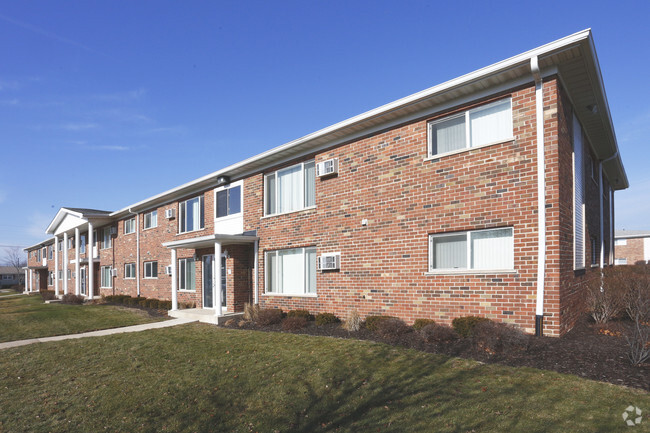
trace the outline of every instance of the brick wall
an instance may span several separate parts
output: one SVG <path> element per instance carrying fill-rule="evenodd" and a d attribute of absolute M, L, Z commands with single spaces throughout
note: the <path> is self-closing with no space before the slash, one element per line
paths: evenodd
<path fill-rule="evenodd" d="M 620 245 L 616 246 L 615 251 L 616 257 L 617 259 L 626 258 L 627 260 L 627 264 L 634 264 L 639 261 L 644 261 L 644 238 L 628 238 L 627 241 L 627 245 Z"/>

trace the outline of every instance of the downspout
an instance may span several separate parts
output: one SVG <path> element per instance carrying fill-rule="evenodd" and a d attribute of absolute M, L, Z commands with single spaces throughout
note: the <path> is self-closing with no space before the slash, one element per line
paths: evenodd
<path fill-rule="evenodd" d="M 600 258 L 601 280 L 601 292 L 602 290 L 603 275 L 604 261 L 604 214 L 603 191 L 603 164 L 616 158 L 619 154 L 618 149 L 613 155 L 603 160 L 599 160 L 599 192 L 600 214 Z M 611 234 L 613 229 L 612 212 L 612 201 L 610 197 L 609 205 L 610 205 L 609 213 L 610 221 L 610 253 L 613 248 L 613 242 Z"/>
<path fill-rule="evenodd" d="M 544 123 L 543 100 L 543 83 L 538 62 L 538 57 L 535 56 L 530 59 L 531 70 L 535 83 L 536 119 L 537 165 L 538 227 L 538 254 L 537 277 L 536 313 L 535 324 L 535 336 L 543 336 L 544 298 L 545 274 L 546 248 L 546 227 L 545 204 L 545 163 L 544 140 Z"/>
<path fill-rule="evenodd" d="M 137 272 L 136 279 L 137 293 L 137 297 L 140 297 L 140 238 L 140 230 L 139 213 L 133 213 L 129 207 L 128 211 L 130 215 L 135 215 L 136 219 L 136 274 Z"/>

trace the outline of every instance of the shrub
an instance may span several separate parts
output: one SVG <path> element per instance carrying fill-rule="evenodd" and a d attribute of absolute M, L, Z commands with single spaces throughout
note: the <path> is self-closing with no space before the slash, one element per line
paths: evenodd
<path fill-rule="evenodd" d="M 606 323 L 618 314 L 623 309 L 623 299 L 622 292 L 618 290 L 618 287 L 609 281 L 603 281 L 601 286 L 601 278 L 595 278 L 587 284 L 587 293 L 586 297 L 587 309 L 595 322 L 599 324 Z"/>
<path fill-rule="evenodd" d="M 336 323 L 340 321 L 337 316 L 331 313 L 318 313 L 320 314 L 316 315 L 315 320 L 316 325 L 321 326 L 328 325 L 326 324 Z"/>
<path fill-rule="evenodd" d="M 51 300 L 56 299 L 55 292 L 51 290 L 41 290 L 40 293 L 41 296 L 43 301 Z"/>
<path fill-rule="evenodd" d="M 147 308 L 154 309 L 158 309 L 160 301 L 157 299 L 148 299 L 147 302 Z"/>
<path fill-rule="evenodd" d="M 632 332 L 625 337 L 628 345 L 628 358 L 633 365 L 640 365 L 650 358 L 650 325 L 643 324 L 640 320 L 636 320 Z"/>
<path fill-rule="evenodd" d="M 308 310 L 302 309 L 297 309 L 299 310 L 294 310 L 290 311 L 287 313 L 287 317 L 302 317 L 306 319 L 307 320 L 313 320 L 313 316 L 310 314 Z"/>
<path fill-rule="evenodd" d="M 431 323 L 424 326 L 420 331 L 420 333 L 425 342 L 430 343 L 440 343 L 447 342 L 459 339 L 460 337 L 456 331 L 451 327 L 434 323 Z"/>
<path fill-rule="evenodd" d="M 180 302 L 178 305 L 180 309 L 187 309 L 196 308 L 196 303 L 192 301 L 188 302 Z M 171 302 L 172 301 L 169 301 L 170 303 L 171 306 Z M 170 305 L 169 309 L 171 309 L 171 307 Z"/>
<path fill-rule="evenodd" d="M 431 324 L 435 324 L 435 321 L 431 319 L 426 319 L 418 318 L 420 319 L 416 319 L 412 327 L 416 330 L 420 330 L 427 325 Z"/>
<path fill-rule="evenodd" d="M 343 328 L 350 332 L 355 331 L 359 331 L 362 322 L 361 318 L 359 314 L 356 310 L 351 310 L 346 314 L 346 319 L 343 324 Z"/>
<path fill-rule="evenodd" d="M 258 318 L 256 323 L 263 326 L 266 326 L 280 323 L 282 321 L 283 313 L 281 309 L 261 309 L 258 314 Z"/>
<path fill-rule="evenodd" d="M 389 319 L 378 321 L 376 328 L 376 333 L 385 338 L 392 339 L 397 339 L 407 333 L 412 332 L 412 328 L 408 326 L 405 322 L 397 318 L 389 318 Z"/>
<path fill-rule="evenodd" d="M 171 310 L 172 306 L 172 302 L 169 300 L 159 300 L 158 303 L 158 307 L 156 308 L 163 310 Z"/>
<path fill-rule="evenodd" d="M 149 304 L 149 299 L 143 298 L 137 302 L 137 306 L 144 308 L 148 308 Z"/>
<path fill-rule="evenodd" d="M 259 304 L 244 303 L 244 312 L 243 316 L 244 320 L 250 321 L 254 322 L 257 321 L 259 312 L 260 310 Z"/>
<path fill-rule="evenodd" d="M 493 354 L 499 353 L 505 351 L 526 350 L 530 343 L 530 337 L 517 327 L 503 323 L 498 323 L 490 321 L 481 321 L 476 324 L 471 333 L 473 343 L 478 350 Z"/>
<path fill-rule="evenodd" d="M 471 316 L 465 316 L 453 319 L 452 324 L 453 329 L 462 337 L 466 338 L 470 336 L 474 327 L 479 323 L 489 321 L 491 320 L 483 317 Z"/>
<path fill-rule="evenodd" d="M 125 305 L 132 306 L 139 306 L 141 305 L 140 302 L 141 301 L 145 299 L 144 297 L 130 297 L 130 296 L 127 298 L 125 298 Z"/>
<path fill-rule="evenodd" d="M 375 331 L 377 330 L 378 324 L 382 321 L 391 319 L 395 319 L 395 317 L 391 316 L 386 316 L 370 315 L 372 316 L 367 316 L 365 320 L 365 326 L 368 330 Z"/>
<path fill-rule="evenodd" d="M 66 304 L 79 305 L 83 304 L 84 300 L 83 296 L 78 296 L 74 294 L 70 293 L 63 295 L 62 299 L 62 303 Z"/>
<path fill-rule="evenodd" d="M 308 319 L 302 316 L 289 316 L 282 321 L 282 326 L 283 330 L 288 331 L 292 331 L 299 330 L 305 327 L 308 323 Z"/>

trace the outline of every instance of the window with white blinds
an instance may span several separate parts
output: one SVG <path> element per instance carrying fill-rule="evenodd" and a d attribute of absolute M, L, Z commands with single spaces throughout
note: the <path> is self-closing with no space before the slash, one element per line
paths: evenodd
<path fill-rule="evenodd" d="M 482 230 L 430 235 L 429 242 L 429 271 L 480 270 L 514 270 L 514 251 L 513 228 L 503 228 Z"/>
<path fill-rule="evenodd" d="M 265 263 L 266 269 L 266 293 L 293 295 L 316 294 L 316 247 L 309 247 L 307 248 L 300 248 L 279 250 L 266 252 L 266 259 Z"/>
<path fill-rule="evenodd" d="M 285 213 L 300 210 L 309 207 L 315 206 L 315 161 L 308 161 L 265 175 L 265 214 L 269 215 Z"/>
<path fill-rule="evenodd" d="M 584 191 L 584 158 L 582 134 L 582 130 L 579 121 L 574 114 L 573 121 L 573 140 L 574 172 L 574 269 L 583 269 L 585 266 L 585 246 L 584 223 L 585 208 Z"/>
<path fill-rule="evenodd" d="M 430 122 L 428 126 L 429 146 L 429 156 L 440 155 L 456 151 L 505 141 L 513 138 L 512 109 L 512 100 L 508 98 L 438 120 Z"/>

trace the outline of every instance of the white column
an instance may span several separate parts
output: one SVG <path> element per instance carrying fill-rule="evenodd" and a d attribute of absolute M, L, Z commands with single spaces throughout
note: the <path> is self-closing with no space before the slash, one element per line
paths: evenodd
<path fill-rule="evenodd" d="M 87 292 L 90 299 L 94 298 L 94 248 L 93 229 L 93 225 L 89 221 L 88 226 L 88 233 L 87 240 L 88 244 L 86 249 L 86 253 L 88 258 L 88 269 L 87 276 L 88 292 Z"/>
<path fill-rule="evenodd" d="M 213 296 L 216 316 L 221 316 L 222 311 L 221 310 L 222 303 L 221 296 L 221 279 L 222 281 L 221 272 L 221 246 L 220 242 L 215 242 L 215 258 L 214 262 L 215 268 L 213 274 Z"/>
<path fill-rule="evenodd" d="M 172 311 L 178 310 L 177 289 L 178 282 L 177 277 L 177 253 L 175 248 L 171 248 L 171 260 L 172 272 L 171 276 L 172 282 Z"/>
<path fill-rule="evenodd" d="M 63 243 L 63 270 L 62 274 L 63 288 L 64 295 L 68 293 L 68 282 L 67 278 L 68 262 L 68 234 L 64 232 Z"/>
<path fill-rule="evenodd" d="M 24 293 L 28 293 L 28 281 L 29 273 L 27 269 L 24 270 L 25 275 L 24 282 Z"/>
<path fill-rule="evenodd" d="M 55 268 L 54 282 L 55 292 L 55 296 L 58 297 L 59 295 L 59 281 L 58 277 L 59 267 L 59 256 L 58 252 L 59 238 L 55 234 L 54 239 L 54 256 L 55 264 L 54 268 Z"/>
<path fill-rule="evenodd" d="M 75 230 L 75 295 L 79 296 L 80 294 L 80 238 L 80 234 L 78 226 Z"/>
<path fill-rule="evenodd" d="M 29 292 L 32 292 L 33 290 L 33 270 L 31 269 L 29 269 Z"/>
<path fill-rule="evenodd" d="M 257 304 L 259 303 L 259 289 L 258 285 L 259 271 L 258 263 L 259 247 L 259 240 L 255 240 L 254 245 L 254 279 L 253 277 L 254 285 L 253 289 L 254 291 L 254 303 Z"/>

